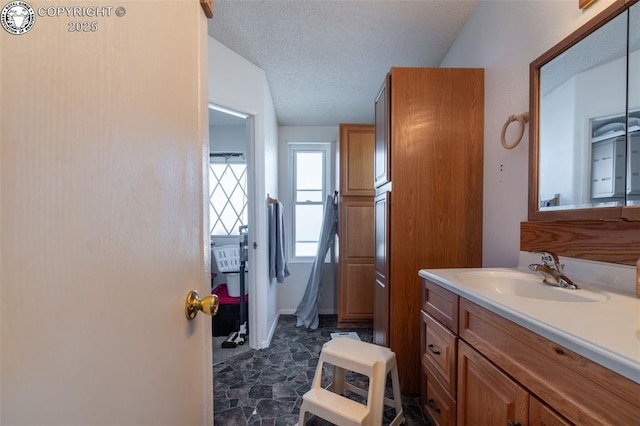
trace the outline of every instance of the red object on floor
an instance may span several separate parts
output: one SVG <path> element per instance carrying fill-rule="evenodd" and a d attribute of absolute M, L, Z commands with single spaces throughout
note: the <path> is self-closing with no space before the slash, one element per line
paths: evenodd
<path fill-rule="evenodd" d="M 240 304 L 240 297 L 231 297 L 228 295 L 227 284 L 219 284 L 216 288 L 212 290 L 212 294 L 216 294 L 218 296 L 219 304 Z M 248 295 L 245 295 L 245 302 L 248 302 Z"/>

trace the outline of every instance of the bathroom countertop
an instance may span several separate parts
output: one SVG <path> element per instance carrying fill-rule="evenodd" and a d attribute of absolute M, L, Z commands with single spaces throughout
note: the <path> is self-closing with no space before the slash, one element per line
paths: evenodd
<path fill-rule="evenodd" d="M 458 281 L 456 275 L 473 269 L 424 269 L 419 271 L 420 277 L 427 279 L 465 298 L 534 332 L 640 384 L 640 300 L 629 287 L 613 286 L 609 283 L 594 282 L 567 274 L 585 290 L 607 295 L 604 299 L 591 303 L 570 302 L 527 298 L 517 296 L 476 290 Z M 517 268 L 483 268 L 483 270 L 510 271 L 515 270 L 540 276 L 521 266 Z M 589 272 L 586 276 L 599 278 L 601 274 Z M 631 269 L 622 271 L 625 278 L 631 275 Z M 558 291 L 581 291 L 559 289 Z M 633 276 L 630 282 L 633 286 Z"/>

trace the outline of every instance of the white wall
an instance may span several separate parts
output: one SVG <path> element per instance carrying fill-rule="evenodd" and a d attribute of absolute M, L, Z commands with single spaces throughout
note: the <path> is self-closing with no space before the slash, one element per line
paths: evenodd
<path fill-rule="evenodd" d="M 509 1 L 480 0 L 442 63 L 441 67 L 485 67 L 484 179 L 483 266 L 514 266 L 518 264 L 519 244 L 519 222 L 527 220 L 528 180 L 528 131 L 519 146 L 511 150 L 505 150 L 500 143 L 500 132 L 508 116 L 529 110 L 529 64 L 547 50 L 615 1 L 599 0 L 584 11 L 579 10 L 576 0 L 543 0 Z"/>
<path fill-rule="evenodd" d="M 280 126 L 278 132 L 279 168 L 278 172 L 279 182 L 279 199 L 285 206 L 285 218 L 287 229 L 292 229 L 292 196 L 289 187 L 291 173 L 289 169 L 288 150 L 288 144 L 294 142 L 331 142 L 333 146 L 332 152 L 335 153 L 336 142 L 338 137 L 339 128 L 332 126 Z M 311 270 L 312 262 L 293 262 L 289 261 L 288 266 L 291 275 L 282 284 L 278 284 L 279 288 L 278 297 L 278 307 L 280 312 L 289 314 L 295 311 L 303 296 Z M 319 314 L 337 313 L 336 288 L 336 283 L 334 279 L 334 266 L 326 263 L 323 268 L 322 287 L 318 308 Z M 334 178 L 335 174 L 335 161 L 332 161 L 331 180 L 331 188 L 335 188 Z M 287 245 L 287 255 L 292 254 L 292 248 Z"/>
<path fill-rule="evenodd" d="M 247 153 L 248 143 L 247 131 L 244 126 L 232 126 L 217 125 L 209 127 L 210 152 L 222 152 Z"/>
<path fill-rule="evenodd" d="M 262 348 L 268 346 L 276 325 L 277 315 L 277 286 L 268 280 L 268 269 L 267 216 L 266 197 L 268 192 L 274 194 L 277 190 L 277 121 L 267 81 L 263 70 L 238 55 L 211 37 L 208 37 L 208 60 L 209 102 L 251 115 L 250 122 L 254 143 L 250 143 L 248 157 L 250 203 L 254 206 L 249 213 L 250 235 L 250 245 L 256 244 L 256 248 L 249 251 L 249 285 L 250 299 L 249 308 L 250 328 L 249 343 L 252 348 Z"/>

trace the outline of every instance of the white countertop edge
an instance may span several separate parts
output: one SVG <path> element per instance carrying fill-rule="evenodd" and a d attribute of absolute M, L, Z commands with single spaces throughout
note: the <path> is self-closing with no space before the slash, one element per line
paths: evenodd
<path fill-rule="evenodd" d="M 450 281 L 428 270 L 419 270 L 419 276 L 432 281 L 460 296 L 464 297 L 470 301 L 519 325 L 595 362 L 635 382 L 640 384 L 640 366 L 637 361 L 631 360 L 605 348 L 583 340 L 565 332 L 561 329 L 552 327 L 537 319 L 501 304 L 463 286 Z"/>

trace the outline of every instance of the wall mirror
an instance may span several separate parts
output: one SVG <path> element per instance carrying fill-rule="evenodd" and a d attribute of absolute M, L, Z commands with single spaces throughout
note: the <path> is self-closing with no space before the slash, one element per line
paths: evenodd
<path fill-rule="evenodd" d="M 530 153 L 529 220 L 587 220 L 610 219 L 640 220 L 640 3 L 633 1 L 615 3 L 533 62 L 530 68 Z"/>

